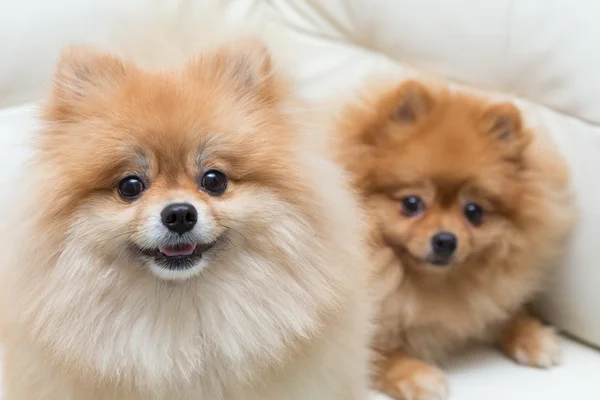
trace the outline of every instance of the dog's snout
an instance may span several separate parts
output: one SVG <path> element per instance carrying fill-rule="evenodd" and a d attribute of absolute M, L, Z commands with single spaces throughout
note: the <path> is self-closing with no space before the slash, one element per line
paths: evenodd
<path fill-rule="evenodd" d="M 188 203 L 177 203 L 175 204 L 170 204 L 163 209 L 161 213 L 162 222 L 168 229 L 181 235 L 193 229 L 196 224 L 198 217 L 197 209 L 192 205 Z"/>
<path fill-rule="evenodd" d="M 455 251 L 457 247 L 457 238 L 453 233 L 449 232 L 442 231 L 434 235 L 431 240 L 431 245 L 434 252 L 437 256 L 444 258 L 449 258 Z"/>

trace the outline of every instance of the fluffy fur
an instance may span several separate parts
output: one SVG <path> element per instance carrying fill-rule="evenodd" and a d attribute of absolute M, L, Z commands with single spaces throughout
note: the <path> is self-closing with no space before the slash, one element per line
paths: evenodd
<path fill-rule="evenodd" d="M 326 132 L 303 126 L 316 118 L 301 111 L 287 83 L 274 68 L 267 49 L 254 39 L 205 51 L 182 68 L 151 72 L 113 55 L 84 48 L 66 50 L 58 63 L 53 91 L 43 110 L 44 127 L 36 136 L 34 160 L 23 173 L 8 213 L 1 246 L 0 295 L 7 400 L 262 399 L 366 399 L 367 393 L 369 306 L 365 293 L 366 277 L 361 214 L 344 182 L 343 172 L 324 156 Z M 190 270 L 168 272 L 135 249 L 156 247 L 167 233 L 161 231 L 159 214 L 166 204 L 186 201 L 198 209 L 198 223 L 189 235 L 199 241 L 215 243 Z M 201 175 L 211 168 L 223 171 L 230 179 L 224 194 L 215 197 L 200 188 Z M 124 200 L 117 194 L 118 181 L 129 175 L 142 176 L 147 190 L 136 200 Z"/>
<path fill-rule="evenodd" d="M 380 296 L 374 347 L 380 355 L 377 382 L 379 389 L 398 399 L 444 399 L 448 394 L 446 379 L 440 370 L 432 364 L 474 341 L 498 341 L 507 354 L 521 363 L 547 367 L 557 362 L 560 354 L 553 332 L 521 310 L 543 286 L 549 267 L 561 257 L 574 215 L 567 169 L 564 162 L 547 139 L 527 128 L 518 109 L 510 103 L 497 103 L 465 93 L 409 80 L 396 87 L 371 91 L 361 104 L 349 106 L 340 117 L 340 159 L 353 176 L 371 214 L 376 269 L 373 274 L 374 292 Z M 439 232 L 452 233 L 457 240 L 457 248 L 449 259 L 440 260 L 433 250 L 432 239 Z M 472 224 L 464 214 L 468 204 L 477 204 L 483 211 L 481 224 Z M 408 197 L 416 197 L 420 202 L 413 213 L 403 205 Z"/>

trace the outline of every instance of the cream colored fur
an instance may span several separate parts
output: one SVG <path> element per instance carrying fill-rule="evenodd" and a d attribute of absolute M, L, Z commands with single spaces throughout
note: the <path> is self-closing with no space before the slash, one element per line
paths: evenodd
<path fill-rule="evenodd" d="M 361 400 L 367 397 L 368 377 L 369 304 L 366 293 L 367 258 L 363 249 L 363 223 L 359 206 L 353 201 L 341 170 L 325 157 L 327 131 L 314 128 L 321 123 L 295 107 L 284 102 L 282 111 L 303 137 L 287 149 L 293 157 L 282 160 L 302 174 L 292 178 L 307 183 L 309 201 L 298 209 L 274 190 L 249 186 L 243 200 L 223 202 L 221 212 L 228 214 L 233 232 L 228 243 L 202 275 L 183 284 L 165 283 L 126 257 L 117 232 L 124 233 L 124 219 L 133 217 L 86 198 L 57 221 L 49 216 L 49 210 L 60 210 L 62 200 L 72 194 L 57 189 L 68 176 L 49 163 L 34 163 L 20 173 L 21 187 L 10 186 L 14 199 L 3 210 L 0 250 L 0 329 L 5 361 L 6 400 L 199 400 Z M 151 43 L 151 35 L 134 36 L 144 21 L 129 27 L 132 41 L 119 41 L 114 47 L 145 66 L 157 67 L 161 49 L 169 45 L 168 40 Z M 197 51 L 201 44 L 184 42 L 181 53 L 166 53 L 176 65 L 188 51 Z M 45 129 L 60 129 L 49 123 Z M 65 149 L 64 160 L 72 155 Z M 160 25 L 145 28 L 160 30 Z"/>

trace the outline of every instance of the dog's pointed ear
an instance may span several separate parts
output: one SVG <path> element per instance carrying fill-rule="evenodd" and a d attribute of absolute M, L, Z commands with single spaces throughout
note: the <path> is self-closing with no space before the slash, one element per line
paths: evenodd
<path fill-rule="evenodd" d="M 273 83 L 273 65 L 271 53 L 263 41 L 257 38 L 251 37 L 220 46 L 213 54 L 202 55 L 198 58 L 192 61 L 188 66 L 189 71 L 193 74 L 203 72 L 203 66 L 207 63 L 216 68 L 210 69 L 217 72 L 236 89 L 244 91 L 262 91 L 266 93 L 272 89 Z"/>
<path fill-rule="evenodd" d="M 236 43 L 234 53 L 230 55 L 233 62 L 231 65 L 231 71 L 249 86 L 256 87 L 269 83 L 269 79 L 272 75 L 273 65 L 271 53 L 264 43 L 260 40 L 256 38 L 249 38 Z"/>
<path fill-rule="evenodd" d="M 55 72 L 50 104 L 54 112 L 49 114 L 60 120 L 68 119 L 73 115 L 76 108 L 92 94 L 102 90 L 125 75 L 126 69 L 122 61 L 117 57 L 107 53 L 95 51 L 86 47 L 77 46 L 68 48 L 61 53 Z"/>
<path fill-rule="evenodd" d="M 514 105 L 510 103 L 502 103 L 489 106 L 484 112 L 482 121 L 483 125 L 483 131 L 493 142 L 502 147 L 510 158 L 517 157 L 521 155 L 523 151 L 530 142 L 532 138 L 530 132 L 525 128 L 520 110 Z"/>
<path fill-rule="evenodd" d="M 518 139 L 524 134 L 523 129 L 523 123 L 520 111 L 512 104 L 508 103 L 502 103 L 490 106 L 484 111 L 483 120 L 485 133 L 489 135 L 492 139 L 504 142 L 510 142 Z"/>
<path fill-rule="evenodd" d="M 400 123 L 413 123 L 417 121 L 422 117 L 426 116 L 431 110 L 434 104 L 434 100 L 433 96 L 427 87 L 423 84 L 414 80 L 410 80 L 400 85 L 396 92 L 396 106 L 392 113 L 392 119 Z"/>

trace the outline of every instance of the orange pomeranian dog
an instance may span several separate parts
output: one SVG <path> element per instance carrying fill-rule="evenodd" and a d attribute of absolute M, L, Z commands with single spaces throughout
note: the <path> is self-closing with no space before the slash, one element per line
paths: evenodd
<path fill-rule="evenodd" d="M 58 64 L 53 91 L 43 111 L 44 128 L 38 133 L 33 161 L 21 180 L 20 197 L 10 210 L 8 230 L 3 237 L 0 283 L 6 392 L 6 400 L 217 400 L 366 399 L 369 383 L 369 306 L 366 296 L 365 250 L 360 212 L 343 180 L 344 173 L 314 145 L 326 134 L 302 127 L 299 110 L 284 79 L 275 71 L 267 49 L 258 40 L 251 39 L 206 51 L 180 69 L 150 72 L 116 56 L 83 48 L 66 50 Z"/>
<path fill-rule="evenodd" d="M 354 177 L 372 215 L 377 269 L 373 276 L 375 292 L 380 295 L 374 348 L 380 356 L 377 363 L 377 388 L 398 400 L 446 399 L 448 392 L 446 377 L 432 364 L 473 341 L 496 341 L 508 356 L 523 364 L 547 368 L 558 361 L 560 352 L 554 332 L 525 312 L 525 306 L 541 287 L 550 265 L 559 260 L 574 218 L 567 168 L 550 144 L 526 127 L 518 109 L 509 103 L 492 103 L 468 94 L 429 87 L 416 81 L 408 81 L 395 88 L 377 92 L 363 104 L 347 108 L 341 119 L 341 160 Z"/>

